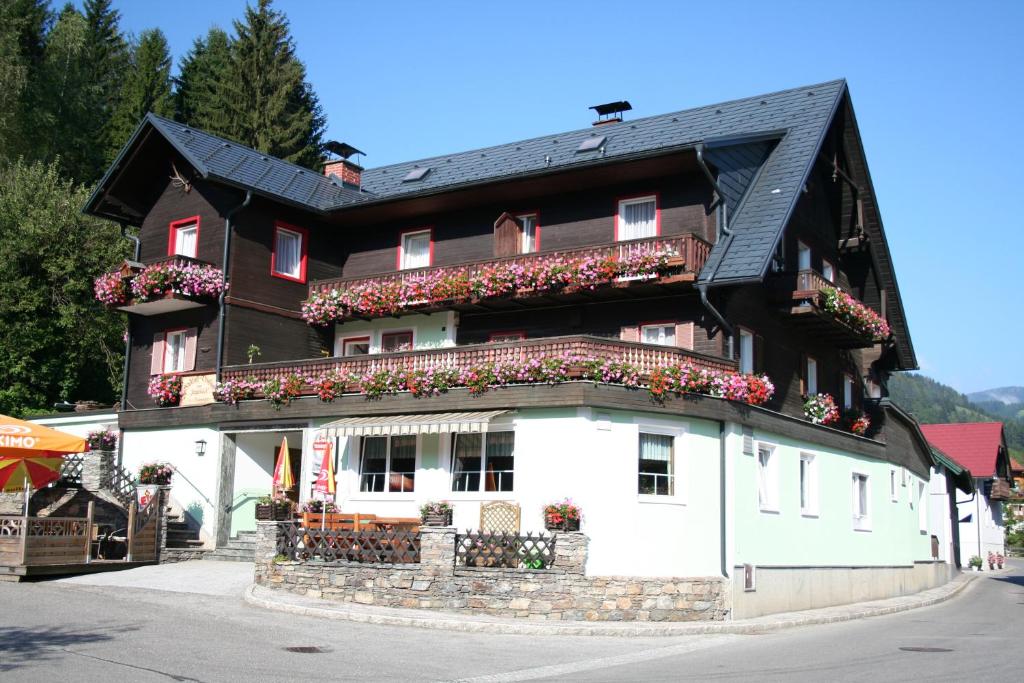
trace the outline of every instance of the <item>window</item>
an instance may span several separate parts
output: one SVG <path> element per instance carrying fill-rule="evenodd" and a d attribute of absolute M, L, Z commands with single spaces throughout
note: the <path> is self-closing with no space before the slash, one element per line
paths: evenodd
<path fill-rule="evenodd" d="M 274 241 L 271 259 L 271 276 L 298 282 L 306 282 L 306 273 L 308 232 L 304 229 L 282 223 L 276 223 L 274 230 Z"/>
<path fill-rule="evenodd" d="M 809 397 L 818 393 L 818 372 L 816 359 L 807 356 L 806 363 L 806 393 Z"/>
<path fill-rule="evenodd" d="M 360 492 L 413 492 L 415 480 L 417 436 L 412 435 L 392 436 L 366 437 L 362 438 L 362 452 L 360 462 Z"/>
<path fill-rule="evenodd" d="M 853 524 L 855 530 L 870 530 L 870 518 L 868 476 L 860 473 L 854 473 L 852 476 L 852 502 Z"/>
<path fill-rule="evenodd" d="M 811 251 L 809 247 L 802 242 L 798 242 L 798 270 L 811 270 Z"/>
<path fill-rule="evenodd" d="M 757 455 L 758 498 L 760 510 L 773 512 L 778 510 L 776 468 L 777 470 L 777 458 L 772 447 L 764 445 L 759 445 Z"/>
<path fill-rule="evenodd" d="M 481 433 L 458 433 L 453 436 L 452 457 L 452 491 L 470 492 L 483 490 L 490 492 L 510 492 L 514 490 L 514 432 L 509 431 Z"/>
<path fill-rule="evenodd" d="M 432 262 L 433 249 L 432 228 L 402 233 L 400 242 L 397 266 L 399 270 L 421 268 L 430 266 Z"/>
<path fill-rule="evenodd" d="M 659 323 L 655 324 L 642 325 L 640 329 L 641 334 L 640 336 L 643 343 L 671 346 L 676 346 L 676 327 L 675 323 Z"/>
<path fill-rule="evenodd" d="M 866 383 L 867 394 L 870 398 L 875 399 L 881 398 L 881 386 L 876 382 L 872 380 L 868 380 Z"/>
<path fill-rule="evenodd" d="M 853 408 L 854 384 L 853 377 L 847 374 L 844 374 L 843 379 L 843 408 L 846 410 Z"/>
<path fill-rule="evenodd" d="M 180 255 L 193 258 L 197 258 L 199 229 L 200 219 L 198 215 L 188 218 L 176 221 L 170 223 L 170 228 L 168 250 L 168 255 Z"/>
<path fill-rule="evenodd" d="M 489 335 L 488 341 L 494 343 L 504 343 L 508 342 L 521 341 L 526 339 L 526 335 L 525 331 L 509 331 L 507 332 L 494 332 Z"/>
<path fill-rule="evenodd" d="M 516 217 L 521 229 L 521 253 L 525 254 L 538 252 L 540 244 L 540 235 L 537 214 L 524 214 Z"/>
<path fill-rule="evenodd" d="M 616 221 L 616 241 L 637 239 L 657 236 L 660 232 L 660 212 L 658 208 L 658 200 L 656 195 L 619 200 Z"/>
<path fill-rule="evenodd" d="M 833 264 L 827 260 L 823 260 L 822 273 L 823 277 L 830 282 L 835 283 L 835 270 Z"/>
<path fill-rule="evenodd" d="M 163 373 L 169 373 L 182 372 L 186 370 L 186 346 L 187 330 L 183 329 L 181 330 L 169 331 L 165 333 L 164 338 L 163 360 L 162 369 Z"/>
<path fill-rule="evenodd" d="M 674 449 L 674 439 L 671 435 L 639 433 L 638 464 L 638 493 L 645 495 L 673 496 L 675 492 L 674 480 L 675 476 Z"/>
<path fill-rule="evenodd" d="M 816 515 L 818 506 L 817 483 L 817 478 L 815 464 L 815 456 L 801 452 L 799 465 L 800 483 L 800 503 L 801 513 L 805 515 Z"/>
<path fill-rule="evenodd" d="M 918 482 L 918 504 L 919 530 L 922 532 L 927 532 L 928 528 L 928 521 L 925 504 L 925 492 L 926 486 L 924 482 Z"/>
<path fill-rule="evenodd" d="M 890 470 L 890 497 L 892 502 L 898 502 L 897 474 L 896 470 Z"/>
<path fill-rule="evenodd" d="M 385 353 L 408 351 L 412 350 L 413 346 L 413 333 L 410 331 L 401 331 L 399 332 L 391 332 L 382 334 L 381 341 L 382 352 Z"/>
<path fill-rule="evenodd" d="M 344 339 L 342 342 L 341 355 L 345 356 L 368 355 L 370 350 L 370 337 L 364 336 Z"/>
<path fill-rule="evenodd" d="M 741 329 L 739 334 L 740 338 L 739 349 L 739 368 L 741 373 L 749 374 L 754 372 L 754 337 L 752 333 L 746 330 Z"/>

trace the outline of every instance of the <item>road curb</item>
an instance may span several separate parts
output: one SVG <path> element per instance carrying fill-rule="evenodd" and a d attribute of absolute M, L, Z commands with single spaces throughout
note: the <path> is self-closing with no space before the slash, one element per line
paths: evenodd
<path fill-rule="evenodd" d="M 585 636 L 652 637 L 716 634 L 758 634 L 796 627 L 840 622 L 898 613 L 942 603 L 958 595 L 979 576 L 963 573 L 944 585 L 912 595 L 871 602 L 842 605 L 820 609 L 771 615 L 750 619 L 726 622 L 655 623 L 524 621 L 489 619 L 447 612 L 426 611 L 421 615 L 410 609 L 361 606 L 348 603 L 328 604 L 324 600 L 286 593 L 253 584 L 246 589 L 244 597 L 246 603 L 255 607 L 304 616 L 378 625 L 411 627 L 462 632 L 514 635 L 562 635 Z"/>

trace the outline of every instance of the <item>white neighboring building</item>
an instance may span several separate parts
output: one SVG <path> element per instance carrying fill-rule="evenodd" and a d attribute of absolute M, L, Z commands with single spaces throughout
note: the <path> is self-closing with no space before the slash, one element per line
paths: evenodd
<path fill-rule="evenodd" d="M 970 423 L 921 425 L 922 432 L 933 446 L 968 470 L 973 478 L 975 491 L 973 496 L 958 498 L 958 510 L 961 565 L 966 567 L 971 557 L 978 556 L 985 560 L 989 552 L 1005 554 L 1005 533 L 1003 521 L 1003 502 L 1011 496 L 1011 474 L 1009 457 L 1002 422 Z"/>
<path fill-rule="evenodd" d="M 932 453 L 935 463 L 928 486 L 930 502 L 928 509 L 928 527 L 931 535 L 933 558 L 960 566 L 960 527 L 952 520 L 960 518 L 958 504 L 962 500 L 970 500 L 969 496 L 975 493 L 974 482 L 969 471 L 938 449 L 933 448 Z"/>
<path fill-rule="evenodd" d="M 112 410 L 92 411 L 60 413 L 29 418 L 28 421 L 84 438 L 91 432 L 101 430 L 118 431 L 118 414 Z"/>

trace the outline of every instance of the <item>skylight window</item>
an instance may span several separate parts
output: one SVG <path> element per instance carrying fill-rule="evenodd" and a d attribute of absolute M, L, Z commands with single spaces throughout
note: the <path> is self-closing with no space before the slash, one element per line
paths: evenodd
<path fill-rule="evenodd" d="M 431 171 L 430 167 L 418 167 L 409 171 L 403 179 L 402 182 L 413 182 L 421 180 Z"/>
<path fill-rule="evenodd" d="M 594 137 L 590 137 L 581 142 L 576 151 L 578 153 L 592 151 L 601 148 L 607 139 L 607 136 L 596 136 Z"/>

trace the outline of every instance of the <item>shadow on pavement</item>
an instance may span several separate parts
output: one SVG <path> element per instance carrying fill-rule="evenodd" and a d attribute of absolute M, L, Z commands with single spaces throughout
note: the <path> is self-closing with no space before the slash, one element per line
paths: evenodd
<path fill-rule="evenodd" d="M 12 671 L 30 663 L 38 663 L 57 656 L 63 649 L 71 646 L 112 640 L 116 634 L 137 630 L 133 627 L 123 627 L 101 631 L 74 630 L 63 627 L 41 628 L 0 627 L 0 673 Z"/>

